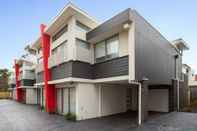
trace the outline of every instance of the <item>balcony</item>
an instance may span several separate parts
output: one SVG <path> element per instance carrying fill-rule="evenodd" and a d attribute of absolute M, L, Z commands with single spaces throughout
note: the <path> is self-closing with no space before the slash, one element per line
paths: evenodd
<path fill-rule="evenodd" d="M 43 62 L 41 62 L 37 64 L 35 70 L 36 73 L 44 71 L 43 70 Z"/>
<path fill-rule="evenodd" d="M 31 70 L 26 70 L 23 74 L 23 79 L 25 79 L 34 80 L 35 78 L 35 72 Z"/>
<path fill-rule="evenodd" d="M 57 65 L 64 63 L 66 60 L 67 62 L 67 54 L 62 52 L 58 52 L 57 54 L 53 55 L 52 54 L 49 58 L 49 68 L 51 68 Z"/>

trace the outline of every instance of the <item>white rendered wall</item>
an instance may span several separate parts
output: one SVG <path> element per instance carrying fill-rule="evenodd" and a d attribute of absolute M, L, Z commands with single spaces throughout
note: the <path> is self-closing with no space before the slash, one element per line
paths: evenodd
<path fill-rule="evenodd" d="M 13 89 L 13 100 L 16 100 L 16 89 Z"/>
<path fill-rule="evenodd" d="M 26 88 L 26 104 L 36 104 L 37 102 L 37 93 L 36 89 L 29 88 L 31 89 Z"/>
<path fill-rule="evenodd" d="M 169 110 L 169 93 L 167 89 L 153 89 L 149 90 L 148 105 L 149 103 L 148 107 L 149 111 L 153 111 L 164 112 L 168 112 Z"/>
<path fill-rule="evenodd" d="M 120 58 L 122 56 L 128 55 L 128 31 L 122 31 L 124 32 L 120 32 L 119 35 L 119 43 L 120 41 L 119 48 L 119 54 Z"/>
<path fill-rule="evenodd" d="M 77 120 L 81 120 L 85 119 L 94 118 L 99 116 L 99 88 L 94 85 L 96 84 L 91 84 L 79 83 L 76 87 L 76 110 Z"/>
<path fill-rule="evenodd" d="M 126 112 L 127 108 L 126 103 L 126 87 L 119 85 L 103 85 L 101 89 L 101 116 L 105 116 L 119 113 Z"/>

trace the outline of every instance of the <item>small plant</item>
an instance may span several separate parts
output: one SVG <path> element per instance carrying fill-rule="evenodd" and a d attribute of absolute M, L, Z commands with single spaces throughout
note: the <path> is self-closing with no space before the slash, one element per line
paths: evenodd
<path fill-rule="evenodd" d="M 65 119 L 68 120 L 72 121 L 76 121 L 76 115 L 73 113 L 68 113 L 65 115 Z"/>
<path fill-rule="evenodd" d="M 41 111 L 44 111 L 45 109 L 45 107 L 43 106 L 41 106 Z"/>

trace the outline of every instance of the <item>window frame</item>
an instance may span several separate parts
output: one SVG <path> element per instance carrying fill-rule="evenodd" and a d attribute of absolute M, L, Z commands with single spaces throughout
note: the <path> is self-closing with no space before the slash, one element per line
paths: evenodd
<path fill-rule="evenodd" d="M 64 43 L 65 46 L 63 47 L 66 47 L 67 40 L 64 41 L 60 43 L 62 44 L 60 44 L 51 50 L 51 55 L 53 55 L 53 56 L 59 53 L 59 50 L 58 52 L 60 46 L 61 47 Z M 56 54 L 54 54 L 54 52 L 56 49 Z"/>
<path fill-rule="evenodd" d="M 119 34 L 116 34 L 108 38 L 103 40 L 96 43 L 94 47 L 94 62 L 97 63 L 103 62 L 109 60 L 119 57 L 119 45 L 120 43 L 119 38 Z M 107 41 L 108 41 L 113 38 L 114 38 L 117 37 L 118 43 L 118 52 L 117 53 L 109 54 L 107 52 Z M 104 42 L 105 48 L 105 56 L 97 58 L 96 57 L 96 44 L 102 43 L 103 42 Z"/>
<path fill-rule="evenodd" d="M 77 47 L 78 45 L 77 41 L 79 41 L 85 44 L 87 44 L 87 48 L 85 47 L 79 46 L 79 47 L 89 50 L 90 50 L 90 43 L 87 42 L 87 41 L 77 38 L 76 39 L 75 43 L 76 41 L 76 45 Z"/>

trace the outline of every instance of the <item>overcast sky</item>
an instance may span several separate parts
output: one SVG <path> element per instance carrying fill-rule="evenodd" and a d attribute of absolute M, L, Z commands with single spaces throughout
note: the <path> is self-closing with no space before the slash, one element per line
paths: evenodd
<path fill-rule="evenodd" d="M 110 18 L 121 11 L 125 10 L 127 8 L 131 8 L 135 9 L 144 17 L 166 37 L 170 41 L 171 41 L 180 37 L 186 41 L 190 47 L 189 51 L 185 52 L 183 59 L 184 63 L 188 64 L 196 70 L 197 70 L 197 4 L 197 0 L 165 0 L 161 1 L 155 0 L 73 0 L 74 3 L 81 8 L 97 19 L 98 21 L 102 22 Z M 68 2 L 67 0 L 0 0 L 0 39 L 1 37 L 0 46 L 0 68 L 11 68 L 14 62 L 14 59 L 20 57 L 24 52 L 24 48 L 27 44 L 36 39 L 39 35 L 39 26 L 42 22 L 46 24 L 50 22 Z"/>

